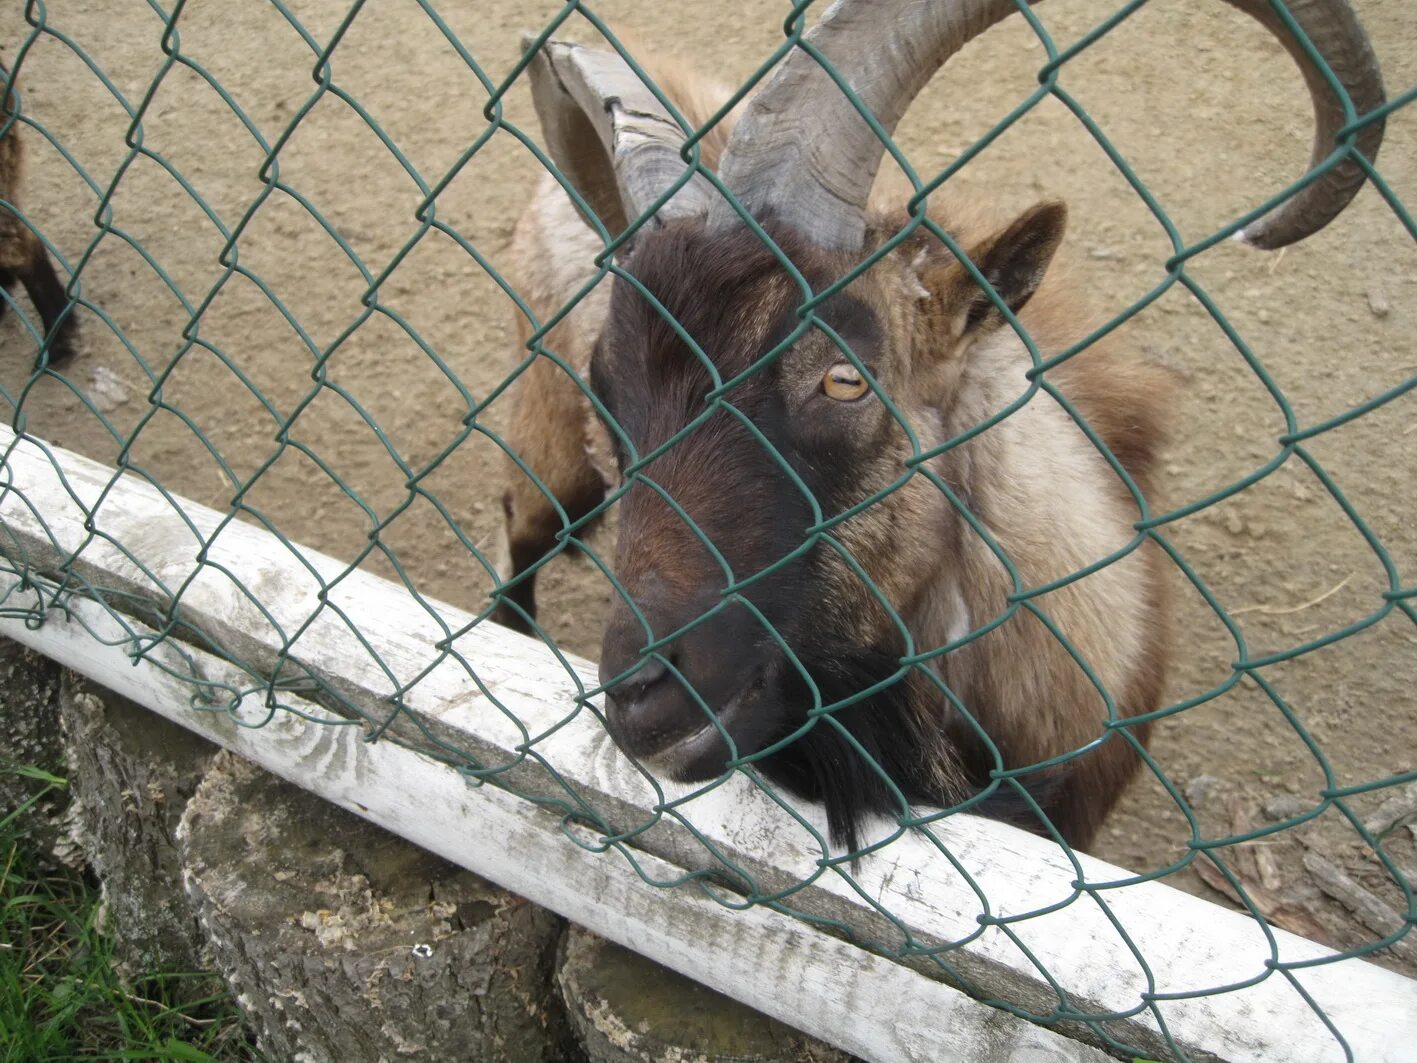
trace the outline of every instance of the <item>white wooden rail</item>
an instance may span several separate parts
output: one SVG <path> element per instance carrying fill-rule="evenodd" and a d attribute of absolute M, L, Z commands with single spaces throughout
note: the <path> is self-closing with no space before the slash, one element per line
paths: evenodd
<path fill-rule="evenodd" d="M 669 890 L 646 884 L 619 851 L 591 852 L 566 838 L 559 815 L 491 785 L 472 786 L 457 770 L 418 752 L 419 732 L 400 728 L 397 741 L 367 742 L 368 730 L 311 701 L 282 693 L 281 702 L 312 718 L 278 711 L 266 725 L 262 691 L 227 711 L 195 711 L 192 675 L 237 689 L 252 686 L 250 676 L 196 645 L 164 642 L 134 663 L 119 622 L 104 605 L 76 599 L 37 628 L 18 616 L 0 619 L 1 632 L 432 851 L 766 1013 L 871 1060 L 1078 1060 L 1102 1058 L 1094 1048 L 982 1004 L 930 976 L 938 968 L 889 961 L 772 909 L 726 909 L 692 885 Z M 271 621 L 291 636 L 316 609 L 314 569 L 330 581 L 346 566 L 311 550 L 290 548 L 263 530 L 233 521 L 181 499 L 181 516 L 152 486 L 87 459 L 1 431 L 0 551 L 43 574 L 83 547 L 73 568 L 94 584 L 123 591 L 110 602 L 131 614 L 133 600 L 167 604 L 150 578 L 112 544 L 120 543 L 171 589 L 184 585 L 182 616 L 252 668 L 274 668 L 283 642 Z M 1156 882 L 1103 891 L 1012 927 L 1039 963 L 1082 1011 L 1133 1013 L 1108 1025 L 1115 1037 L 1165 1059 L 1167 1050 L 1142 994 L 1153 994 L 1170 1034 L 1189 1059 L 1340 1060 L 1345 1052 L 1287 978 L 1274 972 L 1242 990 L 1190 998 L 1183 994 L 1259 979 L 1268 972 L 1269 942 L 1254 921 Z M 404 699 L 434 737 L 490 763 L 512 763 L 525 739 L 507 713 L 519 719 L 564 782 L 529 764 L 514 773 L 518 788 L 550 797 L 572 790 L 609 822 L 625 827 L 649 820 L 656 798 L 644 777 L 617 752 L 591 714 L 577 709 L 567 671 L 541 643 L 483 624 L 454 644 L 505 712 L 450 658 L 426 672 Z M 790 896 L 792 908 L 851 926 L 861 939 L 899 944 L 900 930 L 879 915 L 888 911 L 920 946 L 955 941 L 975 931 L 983 908 L 975 889 L 926 838 L 906 836 L 861 861 L 850 882 L 830 870 Z M 404 587 L 357 571 L 328 595 L 384 661 L 380 666 L 334 609 L 322 609 L 290 650 L 303 666 L 374 718 L 388 713 L 388 696 L 438 662 L 442 630 Z M 765 890 L 811 879 L 822 855 L 809 833 L 741 777 L 680 807 L 702 837 Z M 932 829 L 1000 916 L 1042 910 L 1070 897 L 1077 872 L 1055 845 L 997 822 L 957 815 Z M 1408 1059 L 1417 1042 L 1417 983 L 1362 961 L 1347 960 L 1295 972 L 1360 1061 Z M 997 997 L 1047 1011 L 1057 998 L 1034 962 L 993 926 L 946 957 L 963 975 Z M 661 882 L 718 864 L 687 830 L 667 818 L 633 840 L 644 874 Z M 1296 935 L 1270 930 L 1283 963 L 1324 957 L 1328 951 Z M 1129 879 L 1128 872 L 1079 855 L 1086 882 Z M 35 598 L 7 573 L 0 580 L 5 609 L 20 610 Z M 455 632 L 471 618 L 449 605 L 429 603 Z M 588 688 L 595 685 L 593 664 L 568 657 Z M 130 615 L 122 623 L 143 637 L 153 629 Z M 1111 920 L 1125 928 L 1145 967 L 1122 940 Z"/>

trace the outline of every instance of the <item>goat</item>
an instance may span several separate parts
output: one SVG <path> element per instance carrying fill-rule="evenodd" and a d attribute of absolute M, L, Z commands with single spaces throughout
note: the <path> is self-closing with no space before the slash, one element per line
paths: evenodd
<path fill-rule="evenodd" d="M 77 334 L 77 320 L 73 312 L 65 313 L 70 301 L 39 236 L 13 209 L 0 209 L 0 284 L 8 294 L 18 281 L 23 285 L 41 319 L 43 330 L 41 339 L 49 336 L 48 365 L 57 368 L 68 362 L 74 354 Z M 0 199 L 15 206 L 20 204 L 24 173 L 24 151 L 18 128 L 18 104 L 12 80 L 5 66 L 0 66 L 0 99 L 7 102 L 7 110 L 0 114 Z M 0 297 L 0 316 L 8 309 L 9 301 Z M 43 366 L 43 351 L 36 359 L 36 369 Z"/>
<path fill-rule="evenodd" d="M 679 781 L 704 781 L 746 762 L 795 794 L 824 802 L 832 837 L 855 848 L 863 818 L 921 802 L 1026 819 L 1084 850 L 1135 772 L 1163 691 L 1168 653 L 1166 561 L 1157 544 L 1135 530 L 1138 502 L 1116 468 L 1147 496 L 1172 394 L 1172 375 L 1105 338 L 1045 371 L 1102 442 L 1096 446 L 1048 390 L 1035 390 L 1005 418 L 992 420 L 1028 391 L 1033 364 L 1023 333 L 1046 360 L 1080 338 L 1084 297 L 1052 263 L 1065 229 L 1066 207 L 1047 201 L 1000 225 L 974 204 L 932 213 L 989 287 L 904 208 L 870 199 L 883 144 L 805 49 L 793 50 L 769 84 L 697 142 L 700 169 L 687 169 L 682 130 L 618 55 L 548 41 L 531 60 L 533 97 L 552 159 L 612 236 L 636 224 L 618 259 L 652 300 L 623 278 L 595 287 L 540 342 L 573 372 L 541 356 L 527 366 L 507 442 L 540 484 L 512 462 L 504 499 L 511 566 L 495 619 L 529 631 L 536 567 L 571 525 L 594 519 L 623 474 L 614 569 L 621 590 L 604 633 L 600 668 L 607 728 L 624 753 Z M 888 133 L 935 70 L 974 35 L 1017 8 L 1011 0 L 974 3 L 838 0 L 807 35 Z M 516 229 L 514 283 L 541 320 L 548 320 L 591 280 L 605 246 L 554 179 L 546 178 Z M 1321 0 L 1292 12 L 1363 114 L 1382 102 L 1383 88 L 1367 38 L 1342 0 Z M 1362 185 L 1362 168 L 1348 159 L 1243 231 L 1249 244 L 1272 249 L 1301 239 L 1334 218 Z M 1341 102 L 1263 0 L 1229 0 L 1270 27 L 1304 69 L 1316 109 L 1315 163 L 1325 158 L 1344 120 Z M 677 66 L 645 67 L 693 129 L 704 126 L 728 95 Z M 988 800 L 990 779 L 1034 773 L 1014 801 Z M 1376 121 L 1357 134 L 1357 148 L 1374 159 L 1382 128 Z M 586 380 L 613 425 L 608 431 L 583 392 Z M 740 206 L 719 195 L 702 172 L 715 172 Z M 837 282 L 869 257 L 875 263 L 846 286 Z M 800 305 L 828 289 L 804 325 Z M 747 225 L 749 213 L 776 250 Z"/>

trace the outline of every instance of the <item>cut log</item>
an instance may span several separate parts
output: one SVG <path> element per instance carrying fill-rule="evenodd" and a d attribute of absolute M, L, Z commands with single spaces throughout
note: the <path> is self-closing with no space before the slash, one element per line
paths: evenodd
<path fill-rule="evenodd" d="M 63 775 L 63 747 L 58 724 L 59 665 L 10 639 L 0 639 L 0 819 L 18 811 L 16 823 L 20 835 L 30 840 L 39 858 L 78 867 L 83 859 L 68 836 L 64 821 L 68 795 L 62 787 L 49 788 L 45 782 L 22 772 L 28 769 Z"/>
<path fill-rule="evenodd" d="M 218 747 L 204 739 L 69 671 L 63 672 L 59 702 L 73 803 L 74 833 L 101 885 L 120 962 L 120 974 L 135 978 L 155 971 L 188 972 L 203 969 L 201 938 L 183 889 L 174 836 L 181 814 Z"/>
<path fill-rule="evenodd" d="M 275 1059 L 346 1063 L 413 1058 L 537 1063 L 566 1058 L 567 1028 L 552 986 L 555 948 L 563 924 L 556 916 L 303 791 L 228 753 L 220 754 L 187 809 L 178 833 L 185 881 L 218 967 L 236 996 L 263 1052 Z"/>
<path fill-rule="evenodd" d="M 563 941 L 556 980 L 576 1035 L 590 1063 L 845 1063 L 854 1058 L 577 926 L 570 925 Z"/>

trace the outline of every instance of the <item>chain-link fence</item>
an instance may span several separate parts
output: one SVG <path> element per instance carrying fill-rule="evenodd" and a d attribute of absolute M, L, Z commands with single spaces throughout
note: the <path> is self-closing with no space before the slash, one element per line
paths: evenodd
<path fill-rule="evenodd" d="M 614 282 L 665 308 L 635 271 L 634 240 L 652 210 L 712 170 L 685 170 L 618 225 L 582 223 L 564 196 L 540 246 L 514 224 L 553 157 L 526 88 L 550 39 L 578 39 L 618 53 L 638 76 L 658 47 L 708 58 L 654 67 L 692 163 L 745 97 L 811 44 L 812 3 L 699 12 L 700 27 L 625 5 L 282 3 L 241 8 L 154 2 L 117 16 L 31 1 L 0 24 L 9 73 L 3 136 L 28 150 L 24 181 L 0 159 L 1 194 L 31 261 L 57 262 L 58 302 L 8 263 L 2 392 L 16 436 L 44 441 L 69 531 L 23 532 L 58 520 L 26 492 L 18 441 L 6 464 L 6 614 L 36 625 L 93 597 L 116 624 L 95 633 L 189 682 L 195 709 L 253 725 L 308 701 L 564 814 L 568 844 L 613 851 L 657 887 L 700 887 L 724 904 L 797 914 L 1037 1022 L 1082 1030 L 1114 1051 L 1189 1053 L 1168 1030 L 1169 1007 L 1274 979 L 1294 988 L 1340 1053 L 1348 1042 L 1303 984 L 1306 968 L 1364 955 L 1412 973 L 1414 670 L 1411 414 L 1415 225 L 1401 194 L 1416 177 L 1412 70 L 1399 3 L 1360 7 L 1386 76 L 1388 103 L 1366 114 L 1348 107 L 1330 154 L 1297 181 L 1308 106 L 1285 50 L 1225 5 L 1081 4 L 1010 18 L 938 76 L 894 137 L 878 124 L 905 209 L 897 226 L 831 276 L 814 274 L 754 222 L 769 262 L 790 280 L 789 327 L 731 373 L 721 352 L 700 344 L 709 319 L 675 333 L 706 373 L 693 411 L 641 453 L 624 406 L 609 411 L 586 366 Z M 699 786 L 677 787 L 636 768 L 644 807 L 600 804 L 555 750 L 571 725 L 602 727 L 601 687 L 571 655 L 598 655 L 609 602 L 635 603 L 602 518 L 623 519 L 633 490 L 655 495 L 721 572 L 707 605 L 669 630 L 647 618 L 633 657 L 682 675 L 670 645 L 737 606 L 804 678 L 803 717 Z M 974 255 L 961 216 L 924 213 L 954 191 L 967 207 L 1065 199 L 1077 287 L 1102 309 L 1064 308 L 1065 340 L 1026 345 L 1027 363 L 1003 401 L 938 444 L 913 437 L 912 396 L 890 393 L 829 300 L 912 242 Z M 1008 553 L 940 462 L 1046 402 L 1060 409 L 1128 491 L 1136 515 L 1125 540 L 1038 580 Z M 979 744 L 988 767 L 961 808 L 1003 799 L 1013 818 L 1061 844 L 1073 879 L 1045 907 L 1012 908 L 951 838 L 948 814 L 920 806 L 877 760 L 904 755 L 861 742 L 860 708 L 915 682 L 953 712 L 950 740 Z M 834 386 L 869 388 L 909 447 L 880 484 L 841 503 L 815 496 L 799 455 L 785 456 L 734 394 L 814 336 L 828 338 L 848 371 Z M 1007 573 L 1007 600 L 941 641 L 917 643 L 897 588 L 879 586 L 848 527 L 926 485 Z M 996 743 L 945 679 L 939 660 L 1031 616 L 1098 690 L 1093 735 L 1018 761 Z M 735 551 L 698 526 L 696 504 L 662 489 L 654 461 L 728 417 L 808 507 L 804 534 L 741 571 Z M 1105 662 L 1077 649 L 1050 613 L 1058 591 L 1126 569 L 1143 551 L 1158 555 L 1174 588 L 1171 683 L 1154 705 L 1119 703 Z M 1226 894 L 1256 920 L 1245 976 L 1168 985 L 1120 916 L 1127 890 L 1155 880 Z M 838 682 L 777 624 L 755 588 L 825 552 L 850 571 L 862 612 L 881 612 L 899 633 L 884 669 Z M 1170 448 L 1145 495 L 1065 382 L 1069 367 L 1110 342 L 1136 349 L 1178 384 Z M 1141 776 L 1089 849 L 1133 871 L 1099 882 L 1045 816 L 1056 772 L 1108 744 L 1136 751 Z M 1102 912 L 1135 968 L 1126 1005 L 1103 1005 L 1052 976 L 1039 928 L 1083 906 Z M 881 816 L 836 834 L 770 770 L 772 756 L 835 733 L 847 761 L 822 785 L 881 778 Z M 715 791 L 738 785 L 788 822 L 812 869 L 788 880 L 725 853 L 698 816 Z M 1338 167 L 1357 164 L 1369 185 L 1345 215 L 1309 242 L 1269 258 L 1226 239 Z M 959 934 L 930 940 L 870 888 L 869 864 L 908 851 L 959 883 L 978 899 Z M 534 685 L 566 702 L 543 712 L 504 692 L 488 632 L 497 610 L 548 645 L 558 665 Z M 994 941 L 1023 957 L 1052 995 L 1011 994 L 980 971 L 970 947 Z M 393 654 L 361 607 L 368 574 L 394 581 L 409 642 Z M 732 74 L 697 130 L 668 81 L 722 63 Z M 506 564 L 502 525 L 528 497 L 552 514 L 541 545 Z M 506 740 L 472 747 L 447 720 L 449 674 Z M 656 878 L 642 854 L 666 826 L 703 850 L 680 877 Z M 824 881 L 871 909 L 870 933 L 810 899 Z M 597 480 L 578 496 L 557 453 L 522 454 L 555 433 Z M 188 649 L 232 661 L 247 679 L 235 684 L 172 665 Z M 1337 958 L 1288 957 L 1263 920 L 1334 946 Z M 105 481 L 81 482 L 51 446 L 80 452 L 112 468 Z M 240 607 L 225 616 L 203 609 L 202 589 L 221 583 Z M 1383 120 L 1388 138 L 1374 165 L 1354 145 Z M 592 223 L 606 206 L 559 175 Z M 147 510 L 112 512 L 136 478 Z M 1140 1016 L 1158 1037 L 1140 1045 L 1125 1021 Z M 258 579 L 257 554 L 291 580 Z M 642 26 L 628 44 L 611 27 Z M 1307 38 L 1297 50 L 1327 68 Z M 1283 33 L 1299 29 L 1276 2 Z"/>

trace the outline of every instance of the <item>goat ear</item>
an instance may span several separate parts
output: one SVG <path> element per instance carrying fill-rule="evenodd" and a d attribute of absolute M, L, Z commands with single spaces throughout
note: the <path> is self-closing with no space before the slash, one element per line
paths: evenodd
<path fill-rule="evenodd" d="M 548 41 L 533 57 L 528 68 L 534 105 L 543 134 L 546 149 L 552 161 L 612 234 L 622 232 L 627 224 L 611 156 L 600 134 L 582 106 L 558 74 L 551 50 L 559 45 Z M 523 34 L 523 47 L 528 48 L 537 40 L 534 34 Z"/>
<path fill-rule="evenodd" d="M 1017 314 L 1038 289 L 1061 242 L 1066 225 L 1067 207 L 1060 201 L 1045 201 L 1029 209 L 1004 230 L 966 252 L 1010 311 Z M 960 323 L 960 335 L 981 334 L 1004 324 L 1005 319 L 989 296 L 962 267 L 955 263 L 946 291 L 940 293 L 952 318 Z"/>
<path fill-rule="evenodd" d="M 623 57 L 616 53 L 553 40 L 545 42 L 529 63 L 534 103 L 552 159 L 613 236 L 657 205 L 655 223 L 707 213 L 712 187 L 701 173 L 685 173 L 689 166 L 680 155 L 686 138 L 680 126 Z M 677 190 L 666 202 L 659 201 L 672 188 Z M 524 38 L 524 48 L 536 42 L 536 37 Z"/>

